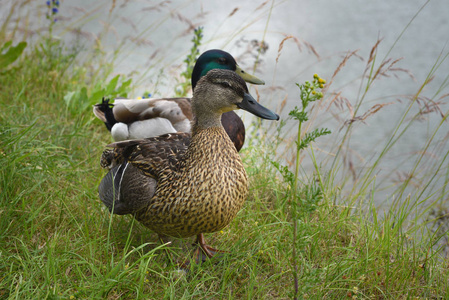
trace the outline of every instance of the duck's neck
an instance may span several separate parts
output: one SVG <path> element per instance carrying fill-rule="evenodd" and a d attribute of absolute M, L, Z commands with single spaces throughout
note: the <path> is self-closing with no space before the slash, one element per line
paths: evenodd
<path fill-rule="evenodd" d="M 240 159 L 235 147 L 222 125 L 220 123 L 216 126 L 203 127 L 197 124 L 192 125 L 192 136 L 188 150 L 189 153 L 194 157 L 194 161 L 196 161 L 198 157 L 202 157 L 206 161 L 213 164 L 218 159 L 222 159 L 226 157 L 236 161 Z M 216 154 L 220 152 L 220 156 Z"/>
<path fill-rule="evenodd" d="M 195 117 L 193 123 L 192 128 L 192 132 L 194 132 L 194 130 L 200 130 L 215 127 L 223 127 L 221 121 L 221 119 L 222 113 L 218 113 L 210 112 L 206 114 L 205 114 L 200 118 Z"/>

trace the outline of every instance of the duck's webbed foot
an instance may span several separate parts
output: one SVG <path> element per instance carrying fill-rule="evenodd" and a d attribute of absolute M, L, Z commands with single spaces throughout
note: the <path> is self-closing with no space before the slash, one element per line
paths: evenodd
<path fill-rule="evenodd" d="M 197 250 L 195 251 L 196 263 L 199 264 L 205 262 L 207 258 L 211 258 L 216 255 L 222 253 L 226 253 L 228 252 L 224 251 L 213 248 L 206 244 L 204 237 L 202 233 L 197 235 L 197 238 L 194 244 L 198 246 Z"/>

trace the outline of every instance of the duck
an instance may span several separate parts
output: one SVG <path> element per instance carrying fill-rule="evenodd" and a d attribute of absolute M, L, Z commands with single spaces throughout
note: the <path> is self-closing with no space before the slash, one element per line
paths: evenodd
<path fill-rule="evenodd" d="M 95 116 L 105 123 L 106 127 L 110 131 L 114 141 L 119 141 L 131 139 L 139 139 L 158 136 L 166 133 L 187 132 L 191 132 L 191 122 L 193 119 L 190 98 L 160 98 L 134 99 L 116 98 L 113 104 L 107 99 L 103 99 L 101 103 L 94 105 L 93 110 Z M 191 80 L 192 90 L 194 90 L 200 78 L 207 74 L 211 69 L 226 69 L 234 71 L 239 75 L 247 82 L 260 85 L 266 82 L 246 72 L 239 66 L 234 58 L 227 52 L 217 49 L 213 49 L 203 52 L 196 62 L 192 72 Z M 238 151 L 242 148 L 245 138 L 245 127 L 242 120 L 234 111 L 226 112 L 222 117 L 222 122 L 226 131 L 230 137 Z"/>
<path fill-rule="evenodd" d="M 116 142 L 108 145 L 101 158 L 101 166 L 110 170 L 99 183 L 99 197 L 112 214 L 131 214 L 141 223 L 162 237 L 186 238 L 196 236 L 197 252 L 203 253 L 206 259 L 222 251 L 213 248 L 206 243 L 203 234 L 220 231 L 230 223 L 242 207 L 248 195 L 248 177 L 239 154 L 220 121 L 223 113 L 239 109 L 245 110 L 260 118 L 270 120 L 280 120 L 278 115 L 260 104 L 250 95 L 244 80 L 233 71 L 225 69 L 212 69 L 198 81 L 191 100 L 191 107 L 194 116 L 191 133 L 179 132 L 143 139 Z"/>

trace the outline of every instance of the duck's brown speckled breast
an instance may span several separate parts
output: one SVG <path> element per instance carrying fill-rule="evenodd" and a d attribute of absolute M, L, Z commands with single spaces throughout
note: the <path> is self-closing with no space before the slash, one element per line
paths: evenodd
<path fill-rule="evenodd" d="M 247 175 L 239 155 L 223 128 L 214 127 L 199 130 L 193 135 L 188 152 L 176 172 L 170 171 L 160 173 L 156 192 L 148 207 L 138 212 L 135 217 L 146 226 L 160 234 L 178 237 L 187 237 L 207 232 L 214 232 L 220 230 L 229 224 L 241 208 L 248 195 L 248 188 Z"/>

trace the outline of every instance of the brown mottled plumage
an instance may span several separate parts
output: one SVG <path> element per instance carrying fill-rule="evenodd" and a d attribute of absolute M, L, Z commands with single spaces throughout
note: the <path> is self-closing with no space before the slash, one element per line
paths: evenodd
<path fill-rule="evenodd" d="M 260 105 L 250 96 L 243 80 L 232 71 L 215 69 L 211 71 L 199 81 L 192 99 L 192 110 L 196 116 L 191 135 L 184 133 L 169 134 L 149 139 L 119 142 L 109 145 L 116 148 L 103 152 L 102 165 L 112 168 L 102 181 L 99 188 L 100 198 L 112 212 L 119 214 L 133 213 L 138 221 L 159 234 L 177 237 L 186 237 L 197 235 L 197 241 L 208 256 L 212 256 L 216 250 L 204 244 L 202 233 L 218 231 L 228 225 L 241 208 L 248 195 L 248 187 L 247 176 L 239 155 L 221 123 L 221 116 L 224 112 L 240 108 L 244 109 L 260 117 L 268 119 L 279 119 L 277 115 Z"/>
<path fill-rule="evenodd" d="M 247 175 L 238 154 L 223 128 L 215 127 L 203 129 L 196 129 L 192 136 L 190 146 L 179 163 L 170 164 L 170 157 L 167 156 L 169 163 L 164 165 L 158 160 L 152 160 L 149 165 L 146 157 L 149 153 L 145 144 L 138 146 L 142 151 L 135 151 L 130 155 L 129 160 L 132 164 L 143 170 L 146 175 L 157 179 L 157 188 L 149 206 L 136 213 L 136 219 L 154 231 L 164 235 L 179 237 L 187 237 L 205 232 L 214 232 L 222 229 L 231 221 L 242 206 L 248 194 Z M 220 151 L 220 149 L 227 149 L 227 151 Z"/>

